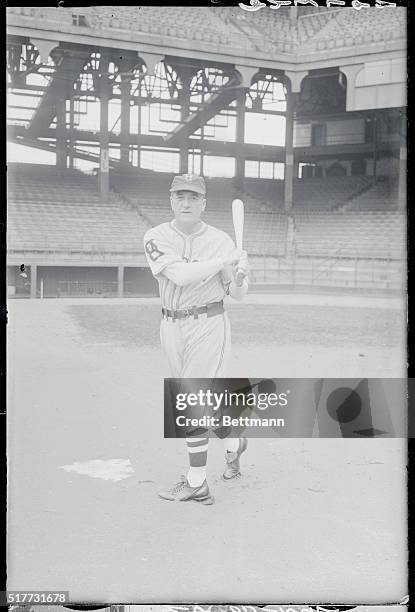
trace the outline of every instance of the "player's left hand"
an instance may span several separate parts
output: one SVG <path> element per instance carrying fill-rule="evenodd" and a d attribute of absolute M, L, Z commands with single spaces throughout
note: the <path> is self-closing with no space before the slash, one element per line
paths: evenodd
<path fill-rule="evenodd" d="M 247 252 L 243 250 L 240 255 L 238 262 L 234 265 L 233 272 L 235 281 L 238 286 L 241 286 L 244 280 L 248 275 L 249 271 L 249 267 L 248 256 Z"/>

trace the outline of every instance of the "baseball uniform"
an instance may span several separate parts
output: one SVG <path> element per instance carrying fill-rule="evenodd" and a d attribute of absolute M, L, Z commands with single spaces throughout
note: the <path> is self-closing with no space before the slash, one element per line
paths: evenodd
<path fill-rule="evenodd" d="M 224 377 L 230 352 L 231 339 L 229 318 L 223 307 L 223 299 L 227 293 L 240 300 L 247 291 L 247 281 L 244 286 L 234 285 L 232 269 L 225 262 L 234 262 L 238 260 L 234 243 L 226 233 L 201 221 L 200 216 L 205 206 L 206 187 L 202 177 L 190 174 L 174 177 L 171 188 L 171 202 L 175 219 L 151 229 L 144 235 L 144 247 L 148 263 L 159 284 L 163 316 L 160 329 L 161 344 L 167 357 L 172 378 L 209 378 Z M 208 440 L 208 429 L 198 428 L 186 437 L 189 465 L 187 477 L 176 483 L 172 489 L 158 492 L 160 497 L 172 501 L 196 501 L 210 505 L 213 501 L 206 479 Z M 241 439 L 235 440 L 225 437 L 226 465 L 224 477 L 239 477 L 239 457 L 246 447 L 246 443 Z"/>
<path fill-rule="evenodd" d="M 151 229 L 145 234 L 144 243 L 146 256 L 152 272 L 159 284 L 162 307 L 166 310 L 185 310 L 221 302 L 227 293 L 232 277 L 223 270 L 200 281 L 181 286 L 177 285 L 163 274 L 163 270 L 171 264 L 179 262 L 203 262 L 219 256 L 226 257 L 235 252 L 235 246 L 231 238 L 226 233 L 203 222 L 196 232 L 189 235 L 182 232 L 174 220 Z M 227 313 L 223 312 L 210 317 L 205 314 L 199 314 L 197 318 L 192 315 L 184 319 L 162 318 L 160 331 L 161 343 L 167 357 L 172 377 L 224 377 L 230 351 L 231 339 L 230 325 Z"/>

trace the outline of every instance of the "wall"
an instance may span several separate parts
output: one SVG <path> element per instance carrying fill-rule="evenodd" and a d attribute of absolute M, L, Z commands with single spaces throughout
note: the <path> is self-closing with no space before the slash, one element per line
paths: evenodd
<path fill-rule="evenodd" d="M 357 76 L 354 84 L 348 82 L 348 87 L 352 88 L 348 92 L 348 97 L 347 110 L 371 110 L 381 108 L 390 108 L 406 106 L 406 86 L 407 78 L 406 57 L 372 62 L 367 62 Z"/>
<path fill-rule="evenodd" d="M 329 121 L 326 123 L 327 135 L 327 139 L 326 143 L 329 145 L 346 144 L 360 144 L 365 142 L 365 123 L 364 119 L 348 119 L 350 120 L 336 121 Z"/>
<path fill-rule="evenodd" d="M 124 275 L 124 279 L 125 295 L 159 296 L 158 282 L 154 278 L 149 268 L 125 268 Z"/>
<path fill-rule="evenodd" d="M 45 298 L 50 297 L 58 297 L 58 290 L 59 282 L 64 281 L 93 282 L 108 282 L 117 283 L 117 268 L 97 267 L 98 268 L 89 267 L 54 267 L 38 266 L 37 282 L 39 291 L 42 278 L 43 280 L 43 294 Z"/>
<path fill-rule="evenodd" d="M 352 119 L 325 121 L 313 121 L 306 123 L 297 122 L 294 127 L 294 146 L 303 146 L 307 147 L 312 145 L 312 124 L 326 124 L 326 145 L 360 144 L 365 142 L 365 122 L 363 118 L 361 119 Z"/>
<path fill-rule="evenodd" d="M 59 296 L 59 283 L 66 281 L 76 281 L 84 283 L 110 283 L 106 288 L 106 294 L 117 294 L 117 267 L 112 267 L 38 266 L 37 273 L 37 292 L 40 296 L 41 281 L 43 278 L 43 298 L 55 298 Z M 126 296 L 159 296 L 158 284 L 148 267 L 124 267 L 124 292 Z M 7 281 L 8 287 L 15 287 L 14 292 L 9 290 L 9 297 L 30 297 L 30 265 L 27 266 L 28 277 L 27 281 L 21 277 L 19 266 L 9 266 L 7 272 Z"/>
<path fill-rule="evenodd" d="M 399 159 L 392 157 L 383 157 L 377 160 L 377 175 L 380 176 L 397 177 L 399 174 Z"/>

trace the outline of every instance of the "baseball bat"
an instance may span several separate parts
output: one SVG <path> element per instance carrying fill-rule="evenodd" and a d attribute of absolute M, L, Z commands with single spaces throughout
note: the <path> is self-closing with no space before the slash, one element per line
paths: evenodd
<path fill-rule="evenodd" d="M 232 202 L 232 213 L 234 229 L 237 250 L 243 250 L 243 241 L 244 219 L 244 202 L 240 199 L 234 199 Z M 240 282 L 244 276 L 243 272 L 237 270 L 236 275 L 238 281 Z"/>

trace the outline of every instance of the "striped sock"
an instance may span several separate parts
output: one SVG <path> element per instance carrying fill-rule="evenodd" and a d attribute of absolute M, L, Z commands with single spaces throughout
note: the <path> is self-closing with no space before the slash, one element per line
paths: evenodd
<path fill-rule="evenodd" d="M 207 450 L 208 452 L 208 438 L 197 438 L 194 437 L 186 439 L 187 448 L 189 459 L 190 468 L 187 477 L 190 487 L 197 487 L 202 485 L 206 478 Z"/>

